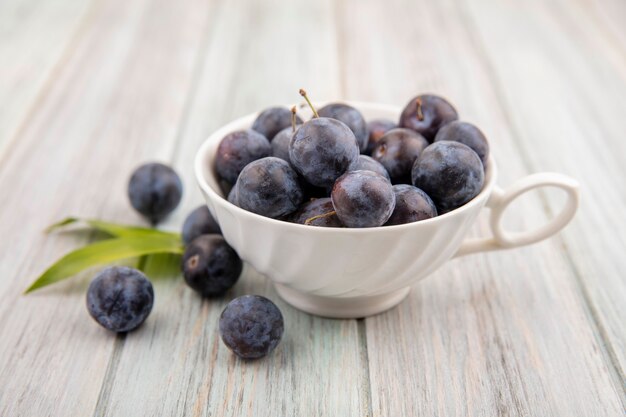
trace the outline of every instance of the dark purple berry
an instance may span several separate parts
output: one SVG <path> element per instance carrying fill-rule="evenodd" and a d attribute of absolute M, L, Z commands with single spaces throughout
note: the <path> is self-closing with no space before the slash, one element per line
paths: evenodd
<path fill-rule="evenodd" d="M 293 223 L 323 227 L 343 227 L 334 209 L 332 202 L 330 198 L 317 198 L 309 201 L 303 204 L 298 211 L 294 213 L 291 219 Z"/>
<path fill-rule="evenodd" d="M 453 141 L 461 143 L 469 147 L 477 153 L 484 167 L 486 168 L 489 154 L 489 145 L 485 136 L 481 130 L 474 125 L 466 122 L 458 121 L 453 121 L 442 127 L 437 134 L 435 138 L 435 142 L 440 141 Z"/>
<path fill-rule="evenodd" d="M 303 201 L 307 201 L 313 199 L 325 198 L 330 196 L 330 188 L 318 187 L 314 186 L 310 184 L 302 177 L 300 177 L 300 182 L 303 192 L 304 196 Z"/>
<path fill-rule="evenodd" d="M 203 205 L 193 210 L 187 217 L 184 222 L 182 230 L 182 238 L 184 243 L 188 244 L 197 237 L 204 234 L 222 234 L 219 225 L 211 214 L 207 206 Z"/>
<path fill-rule="evenodd" d="M 359 146 L 359 150 L 362 152 L 366 151 L 369 135 L 366 122 L 360 111 L 348 105 L 340 103 L 331 103 L 318 110 L 319 117 L 326 117 L 338 120 L 347 125 L 354 134 Z"/>
<path fill-rule="evenodd" d="M 412 178 L 413 184 L 428 194 L 434 202 L 440 215 L 463 205 L 479 194 L 483 186 L 484 180 L 484 170 L 479 157 L 472 149 L 458 142 L 444 141 L 438 141 L 427 147 L 416 160 L 412 172 Z"/>
<path fill-rule="evenodd" d="M 219 329 L 220 335 L 225 345 L 238 356 L 245 359 L 254 359 L 264 357 L 276 348 L 282 337 L 284 330 L 283 316 L 277 306 L 271 301 L 264 297 L 256 295 L 245 295 L 232 300 L 222 312 L 219 322 Z"/>
<path fill-rule="evenodd" d="M 402 183 L 410 183 L 412 166 L 415 160 L 425 147 L 428 146 L 428 142 L 421 135 L 410 129 L 398 128 L 389 131 L 379 140 L 377 145 L 372 154 L 372 158 L 381 164 L 387 171 L 393 184 Z"/>
<path fill-rule="evenodd" d="M 184 278 L 189 287 L 206 297 L 211 297 L 221 295 L 235 285 L 241 273 L 243 265 L 241 260 L 237 254 L 228 244 L 221 235 L 213 234 L 205 234 L 194 239 L 186 248 L 183 256 L 182 265 Z"/>
<path fill-rule="evenodd" d="M 251 162 L 271 155 L 272 151 L 269 141 L 261 134 L 253 130 L 245 130 L 230 133 L 223 138 L 218 147 L 216 154 L 215 165 L 218 176 L 232 184 L 236 181 L 239 174 L 244 167 Z"/>
<path fill-rule="evenodd" d="M 275 157 L 267 157 L 248 164 L 242 171 L 235 186 L 237 190 L 237 199 L 239 207 L 264 216 L 274 218 L 279 218 L 294 212 L 303 201 L 303 194 L 297 174 L 286 161 Z"/>
<path fill-rule="evenodd" d="M 230 203 L 235 205 L 237 206 L 239 205 L 238 200 L 237 187 L 235 186 L 233 186 L 229 193 L 227 197 L 227 199 Z"/>
<path fill-rule="evenodd" d="M 139 167 L 133 172 L 128 185 L 128 195 L 132 206 L 140 213 L 146 217 L 154 224 L 163 219 L 177 207 L 181 199 L 183 187 L 180 179 L 176 172 L 170 167 L 160 163 L 147 163 Z"/>
<path fill-rule="evenodd" d="M 88 310 L 91 316 L 101 325 L 107 329 L 116 332 L 126 332 L 137 328 L 149 315 L 153 306 L 154 294 L 152 285 L 145 275 L 138 270 L 126 267 L 115 266 L 104 269 L 93 279 L 88 288 L 86 300 Z"/>
<path fill-rule="evenodd" d="M 280 131 L 273 139 L 271 143 L 272 151 L 272 156 L 282 159 L 290 163 L 289 154 L 289 147 L 293 134 L 293 130 L 290 126 Z"/>
<path fill-rule="evenodd" d="M 424 94 L 411 99 L 402 112 L 399 123 L 400 127 L 411 129 L 421 134 L 427 140 L 432 143 L 439 129 L 446 124 L 458 119 L 458 114 L 452 105 L 440 96 Z"/>
<path fill-rule="evenodd" d="M 271 107 L 261 112 L 253 123 L 253 124 L 251 129 L 263 135 L 271 142 L 280 131 L 288 127 L 291 127 L 292 119 L 292 114 L 289 109 L 282 107 Z M 296 115 L 297 123 L 302 123 L 302 120 Z"/>
<path fill-rule="evenodd" d="M 385 225 L 395 225 L 415 222 L 431 218 L 437 216 L 437 211 L 435 205 L 429 196 L 422 190 L 413 186 L 406 184 L 393 185 L 396 203 L 395 208 L 391 216 Z"/>
<path fill-rule="evenodd" d="M 381 226 L 387 222 L 395 208 L 395 198 L 391 183 L 383 176 L 371 171 L 355 171 L 346 173 L 336 181 L 331 194 L 332 203 L 339 218 L 345 226 L 354 228 L 375 227 Z"/>
<path fill-rule="evenodd" d="M 396 123 L 392 121 L 384 119 L 376 119 L 378 120 L 373 120 L 368 123 L 369 138 L 367 148 L 365 153 L 368 155 L 371 155 L 379 140 L 390 130 L 398 127 Z"/>
<path fill-rule="evenodd" d="M 389 174 L 383 165 L 369 156 L 365 155 L 359 155 L 357 162 L 353 167 L 351 167 L 350 171 L 365 170 L 373 171 L 382 175 L 388 179 L 390 179 Z"/>
<path fill-rule="evenodd" d="M 312 185 L 320 187 L 331 187 L 337 178 L 347 171 L 352 164 L 356 163 L 359 153 L 359 148 L 353 132 L 343 123 L 337 120 L 328 118 L 315 118 L 304 123 L 293 135 L 290 145 L 290 160 L 295 169 Z"/>

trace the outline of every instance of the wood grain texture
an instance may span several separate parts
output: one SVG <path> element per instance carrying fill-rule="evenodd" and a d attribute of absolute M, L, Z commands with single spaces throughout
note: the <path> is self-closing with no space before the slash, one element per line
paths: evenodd
<path fill-rule="evenodd" d="M 156 291 L 160 296 L 157 319 L 147 323 L 148 329 L 138 337 L 126 338 L 116 374 L 108 376 L 111 385 L 108 405 L 98 408 L 98 415 L 207 415 L 224 416 L 367 415 L 369 396 L 360 336 L 356 321 L 336 321 L 317 318 L 293 309 L 279 298 L 267 281 L 250 268 L 246 268 L 238 284 L 222 299 L 203 301 L 180 280 L 157 282 Z M 299 101 L 298 89 L 304 86 L 321 98 L 337 96 L 337 71 L 331 3 L 324 1 L 312 3 L 255 1 L 243 3 L 229 1 L 220 3 L 213 17 L 202 58 L 197 67 L 197 84 L 189 98 L 188 113 L 181 127 L 173 163 L 188 185 L 195 184 L 192 166 L 196 150 L 212 131 L 231 119 L 269 106 Z M 228 301 L 237 296 L 250 293 L 265 295 L 277 303 L 285 318 L 285 337 L 275 352 L 264 360 L 249 362 L 239 360 L 222 344 L 217 331 L 218 317 Z M 187 213 L 202 202 L 200 192 L 189 186 L 182 207 L 168 221 L 172 228 L 179 227 Z M 316 31 L 327 35 L 312 37 L 292 35 Z M 168 392 L 161 398 L 151 397 Z"/>
<path fill-rule="evenodd" d="M 20 127 L 26 123 L 31 111 L 65 62 L 66 57 L 82 31 L 90 23 L 90 12 L 94 7 L 95 1 L 71 0 L 56 2 L 37 0 L 5 0 L 0 3 L 0 158 L 8 143 L 17 134 Z"/>
<path fill-rule="evenodd" d="M 489 59 L 501 100 L 509 109 L 510 123 L 520 139 L 518 143 L 529 167 L 569 173 L 580 180 L 583 197 L 578 218 L 561 236 L 568 250 L 568 260 L 582 286 L 583 295 L 590 301 L 591 314 L 598 320 L 599 330 L 607 339 L 609 353 L 616 362 L 617 379 L 623 383 L 626 366 L 626 282 L 624 278 L 626 259 L 621 255 L 626 249 L 626 225 L 621 219 L 626 208 L 626 169 L 624 165 L 626 146 L 623 140 L 624 119 L 621 115 L 626 107 L 626 55 L 623 50 L 614 50 L 612 54 L 598 52 L 611 48 L 610 44 L 580 33 L 577 24 L 565 18 L 567 6 L 543 8 L 541 2 L 529 3 L 542 12 L 534 23 L 520 22 L 513 13 L 502 10 L 489 1 L 483 5 L 495 14 L 472 14 L 480 40 L 494 56 Z M 487 34 L 490 30 L 506 30 L 510 38 L 506 44 Z M 525 71 L 521 61 L 540 63 L 542 71 Z M 585 33 L 595 32 L 592 20 L 584 29 Z M 553 212 L 559 208 L 550 203 L 548 210 Z M 549 116 L 550 123 L 538 122 Z M 526 51 L 522 56 L 514 51 Z"/>
<path fill-rule="evenodd" d="M 115 365 L 115 348 L 125 343 L 93 324 L 85 310 L 84 297 L 88 275 L 25 298 L 20 294 L 42 269 L 69 249 L 85 242 L 87 236 L 57 235 L 43 236 L 44 227 L 69 214 L 92 216 L 126 222 L 140 221 L 129 209 L 125 189 L 129 171 L 144 159 L 165 159 L 172 151 L 175 137 L 192 79 L 194 57 L 207 22 L 207 3 L 198 1 L 173 4 L 166 1 L 107 1 L 99 4 L 86 31 L 5 160 L 0 171 L 0 191 L 4 197 L 0 235 L 7 237 L 0 240 L 0 368 L 0 416 L 91 415 L 95 409 L 107 370 Z M 161 30 L 164 22 L 173 29 L 165 33 Z M 129 337 L 141 337 L 148 327 Z M 152 319 L 159 320 L 158 310 Z"/>
<path fill-rule="evenodd" d="M 579 283 L 579 271 L 572 266 L 557 238 L 532 247 L 506 252 L 459 259 L 416 286 L 409 300 L 391 312 L 366 320 L 369 364 L 374 415 L 622 415 L 622 387 L 616 382 L 612 363 Z M 560 160 L 579 161 L 583 156 L 563 147 L 546 152 L 536 150 L 554 139 L 539 132 L 548 109 L 524 117 L 523 126 L 535 125 L 533 147 L 520 145 L 529 134 L 520 135 L 516 125 L 509 124 L 509 112 L 516 112 L 515 102 L 531 98 L 521 85 L 530 67 L 545 64 L 546 58 L 514 63 L 503 51 L 542 50 L 541 42 L 512 49 L 507 34 L 512 22 L 500 20 L 504 12 L 492 4 L 471 3 L 466 6 L 478 16 L 490 16 L 501 28 L 489 27 L 489 40 L 502 42 L 502 49 L 487 47 L 488 55 L 474 42 L 474 26 L 466 24 L 465 8 L 454 1 L 411 3 L 348 2 L 340 10 L 348 96 L 367 93 L 366 99 L 403 103 L 414 91 L 435 91 L 451 98 L 457 105 L 464 119 L 475 122 L 488 134 L 497 160 L 507 162 L 500 166 L 500 183 L 505 185 L 533 170 L 551 169 L 550 165 L 528 164 L 529 153 L 541 154 L 543 163 L 558 153 Z M 535 196 L 528 196 L 515 206 L 510 227 L 523 230 L 545 221 L 552 208 L 544 209 L 546 202 Z M 503 73 L 512 67 L 520 70 L 517 79 L 509 79 L 506 85 L 516 85 L 517 98 L 503 104 L 486 60 L 499 60 Z M 521 11 L 510 7 L 511 21 L 535 20 L 535 9 Z M 367 50 L 378 59 L 379 64 L 363 67 L 360 60 Z M 536 28 L 527 28 L 514 39 L 524 39 Z M 370 30 L 370 23 L 374 18 L 379 24 L 375 33 Z M 577 118 L 561 121 L 576 126 Z M 564 170 L 579 177 L 580 171 Z M 486 31 L 487 24 L 481 21 L 478 25 Z M 394 31 L 392 27 L 403 27 L 404 31 Z M 400 87 L 391 80 L 402 80 Z"/>

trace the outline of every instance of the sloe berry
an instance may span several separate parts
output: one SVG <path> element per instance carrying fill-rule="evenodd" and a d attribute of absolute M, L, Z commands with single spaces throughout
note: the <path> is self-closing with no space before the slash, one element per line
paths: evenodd
<path fill-rule="evenodd" d="M 230 350 L 238 356 L 245 359 L 256 359 L 265 356 L 275 349 L 282 337 L 284 330 L 283 316 L 277 306 L 267 298 L 256 295 L 245 295 L 232 300 L 222 312 L 219 322 L 219 331 L 223 342 Z"/>
<path fill-rule="evenodd" d="M 237 254 L 228 244 L 221 235 L 213 234 L 205 234 L 195 238 L 187 247 L 182 258 L 182 266 L 184 278 L 189 287 L 207 297 L 222 295 L 236 283 L 241 273 L 243 265 L 241 260 Z"/>
<path fill-rule="evenodd" d="M 221 232 L 219 225 L 215 219 L 214 219 L 206 205 L 202 205 L 193 210 L 184 221 L 182 229 L 182 239 L 185 244 L 188 244 L 197 237 L 204 234 L 220 234 Z"/>
<path fill-rule="evenodd" d="M 128 195 L 132 206 L 140 213 L 150 220 L 153 224 L 157 223 L 173 211 L 178 205 L 182 197 L 183 185 L 177 173 L 170 167 L 160 163 L 147 163 L 139 167 L 133 172 L 128 185 Z"/>
<path fill-rule="evenodd" d="M 154 300 L 153 286 L 143 273 L 135 269 L 118 266 L 113 266 L 103 270 L 92 280 L 87 291 L 86 303 L 90 315 L 101 325 L 107 329 L 116 332 L 126 332 L 136 328 L 145 321 L 152 309 Z"/>
<path fill-rule="evenodd" d="M 479 194 L 483 186 L 484 180 L 484 170 L 479 157 L 472 149 L 462 143 L 449 141 L 438 141 L 428 146 L 415 161 L 412 172 L 413 185 L 423 190 L 434 202 L 440 215 L 463 205 Z"/>
<path fill-rule="evenodd" d="M 266 157 L 250 163 L 242 171 L 235 186 L 237 190 L 237 200 L 240 208 L 268 217 L 277 218 L 290 214 L 296 210 L 303 201 L 303 194 L 297 174 L 286 161 L 275 157 Z"/>

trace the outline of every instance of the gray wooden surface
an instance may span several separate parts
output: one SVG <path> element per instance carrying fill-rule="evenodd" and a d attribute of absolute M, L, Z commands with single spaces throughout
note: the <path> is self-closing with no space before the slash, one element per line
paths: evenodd
<path fill-rule="evenodd" d="M 623 416 L 625 412 L 626 312 L 626 5 L 622 0 L 501 1 L 497 0 L 386 1 L 150 0 L 5 0 L 0 2 L 0 249 L 0 416 L 243 416 Z M 216 331 L 217 319 L 227 300 L 202 301 L 177 278 L 155 280 L 156 306 L 147 322 L 138 331 L 116 338 L 94 324 L 83 305 L 89 273 L 26 297 L 21 294 L 31 280 L 56 258 L 91 239 L 87 234 L 42 235 L 44 227 L 69 214 L 140 224 L 142 220 L 130 209 L 124 192 L 130 170 L 140 162 L 154 159 L 172 163 L 185 179 L 184 203 L 162 227 L 177 230 L 187 212 L 201 202 L 191 170 L 194 153 L 205 137 L 224 122 L 267 106 L 296 101 L 299 87 L 306 87 L 315 100 L 346 99 L 402 104 L 417 92 L 437 92 L 454 102 L 464 119 L 478 124 L 489 136 L 504 186 L 527 173 L 552 170 L 578 177 L 582 186 L 581 211 L 561 235 L 529 248 L 457 259 L 414 287 L 408 299 L 392 311 L 364 320 L 326 320 L 298 312 L 280 300 L 266 280 L 249 268 L 229 296 L 258 292 L 276 301 L 286 318 L 285 340 L 270 358 L 249 363 L 235 359 L 221 343 Z M 560 208 L 559 194 L 546 192 L 524 196 L 507 220 L 510 227 L 522 229 L 538 225 Z M 486 223 L 479 223 L 474 234 L 486 233 Z"/>

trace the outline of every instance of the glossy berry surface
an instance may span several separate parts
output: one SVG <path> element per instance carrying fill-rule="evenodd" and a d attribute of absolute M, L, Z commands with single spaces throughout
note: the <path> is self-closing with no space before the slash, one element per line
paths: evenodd
<path fill-rule="evenodd" d="M 179 177 L 175 171 L 170 167 L 160 163 L 149 163 L 140 166 L 133 172 L 128 185 L 128 195 L 133 208 L 150 220 L 154 224 L 163 219 L 177 207 L 182 197 L 183 186 Z"/>
<path fill-rule="evenodd" d="M 235 183 L 239 174 L 244 167 L 251 162 L 271 155 L 272 151 L 269 141 L 261 134 L 252 130 L 243 130 L 230 133 L 223 138 L 219 145 L 216 153 L 215 166 L 217 172 L 220 177 L 231 184 Z"/>
<path fill-rule="evenodd" d="M 197 237 L 204 234 L 220 234 L 221 232 L 220 228 L 217 222 L 211 214 L 207 206 L 203 205 L 193 210 L 184 221 L 182 229 L 182 239 L 185 244 L 188 244 Z"/>
<path fill-rule="evenodd" d="M 360 155 L 356 163 L 350 170 L 352 171 L 363 170 L 367 170 L 375 172 L 383 176 L 388 179 L 390 179 L 389 174 L 383 165 L 369 156 L 365 155 Z"/>
<path fill-rule="evenodd" d="M 347 227 L 360 228 L 381 226 L 386 223 L 392 214 L 395 206 L 395 196 L 390 181 L 381 175 L 371 171 L 353 171 L 345 174 L 337 180 L 332 190 L 331 197 L 333 205 L 341 222 Z"/>
<path fill-rule="evenodd" d="M 237 254 L 228 244 L 221 235 L 213 234 L 205 234 L 196 238 L 187 246 L 183 256 L 182 265 L 184 279 L 189 287 L 207 297 L 217 296 L 224 293 L 236 283 L 241 273 L 243 265 L 241 260 Z"/>
<path fill-rule="evenodd" d="M 367 125 L 369 133 L 369 137 L 368 144 L 366 150 L 364 154 L 371 155 L 378 142 L 388 131 L 398 127 L 396 123 L 390 120 L 384 119 L 378 119 L 370 121 Z"/>
<path fill-rule="evenodd" d="M 469 147 L 476 152 L 485 168 L 487 163 L 489 154 L 489 144 L 484 134 L 479 128 L 472 124 L 460 121 L 456 121 L 449 123 L 440 129 L 435 138 L 435 142 L 440 141 L 453 141 L 461 143 Z"/>
<path fill-rule="evenodd" d="M 334 207 L 330 198 L 317 198 L 304 203 L 298 211 L 292 215 L 291 222 L 306 225 L 324 227 L 343 227 L 335 211 Z"/>
<path fill-rule="evenodd" d="M 290 110 L 284 107 L 271 107 L 261 112 L 252 125 L 251 129 L 263 135 L 271 142 L 277 134 L 282 130 L 288 127 L 291 127 L 292 114 Z M 297 123 L 302 123 L 302 121 L 297 115 L 296 117 Z"/>
<path fill-rule="evenodd" d="M 295 169 L 312 185 L 325 188 L 332 187 L 336 179 L 348 170 L 357 160 L 359 153 L 359 148 L 355 136 L 346 124 L 334 119 L 322 117 L 305 122 L 295 133 L 290 144 L 290 160 Z"/>
<path fill-rule="evenodd" d="M 154 299 L 153 286 L 143 273 L 135 269 L 124 267 L 115 266 L 104 269 L 92 280 L 87 291 L 86 303 L 90 315 L 101 325 L 107 329 L 116 332 L 126 332 L 134 329 L 144 322 L 152 310 Z"/>
<path fill-rule="evenodd" d="M 270 218 L 279 218 L 294 212 L 303 201 L 303 192 L 297 174 L 286 161 L 275 157 L 267 157 L 248 164 L 242 171 L 236 184 L 238 205 L 244 209 Z"/>
<path fill-rule="evenodd" d="M 410 183 L 412 166 L 415 160 L 425 147 L 428 146 L 428 142 L 421 135 L 410 129 L 397 128 L 389 131 L 379 140 L 377 145 L 372 153 L 372 158 L 381 164 L 388 172 L 391 179 L 392 183 Z"/>
<path fill-rule="evenodd" d="M 267 298 L 256 295 L 245 295 L 232 300 L 222 312 L 219 322 L 219 331 L 223 342 L 230 350 L 238 356 L 245 359 L 257 359 L 265 356 L 275 349 L 282 337 L 284 330 L 283 316 L 277 306 Z"/>
<path fill-rule="evenodd" d="M 291 126 L 280 131 L 274 138 L 271 143 L 272 152 L 272 156 L 282 159 L 290 163 L 289 154 L 289 146 L 293 135 L 293 131 Z"/>
<path fill-rule="evenodd" d="M 411 129 L 421 134 L 427 140 L 432 143 L 437 133 L 441 127 L 448 123 L 458 119 L 458 115 L 455 109 L 448 101 L 441 97 L 434 95 L 421 95 L 411 99 L 404 109 L 400 117 L 399 124 L 400 127 Z M 418 112 L 418 98 L 421 104 Z"/>
<path fill-rule="evenodd" d="M 423 190 L 434 202 L 440 215 L 465 204 L 477 195 L 481 191 L 484 181 L 484 173 L 482 164 L 479 157 L 472 149 L 458 142 L 444 141 L 439 141 L 427 147 L 420 155 L 415 162 L 412 173 L 413 185 Z"/>
<path fill-rule="evenodd" d="M 354 134 L 359 146 L 360 153 L 366 151 L 369 135 L 366 122 L 360 111 L 351 106 L 341 103 L 331 103 L 318 110 L 319 117 L 326 117 L 338 120 L 347 125 Z"/>
<path fill-rule="evenodd" d="M 410 223 L 431 218 L 437 216 L 436 206 L 430 197 L 423 190 L 407 184 L 399 184 L 392 187 L 395 195 L 396 204 L 393 213 L 385 225 L 394 225 Z"/>

